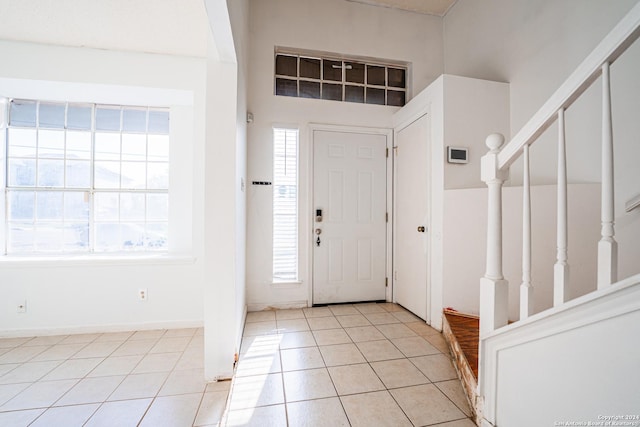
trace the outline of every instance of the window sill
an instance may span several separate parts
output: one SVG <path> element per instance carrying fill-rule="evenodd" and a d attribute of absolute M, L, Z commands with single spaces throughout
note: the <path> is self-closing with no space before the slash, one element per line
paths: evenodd
<path fill-rule="evenodd" d="M 62 255 L 54 255 L 48 256 L 44 255 L 12 255 L 0 256 L 0 264 L 3 268 L 17 267 L 15 268 L 26 267 L 60 267 L 85 266 L 148 265 L 183 265 L 194 264 L 198 259 L 191 255 L 173 254 L 120 254 Z"/>

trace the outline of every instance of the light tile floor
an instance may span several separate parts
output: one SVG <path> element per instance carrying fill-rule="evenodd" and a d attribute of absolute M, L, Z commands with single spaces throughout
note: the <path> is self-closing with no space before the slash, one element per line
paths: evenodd
<path fill-rule="evenodd" d="M 295 310 L 264 311 L 248 313 L 235 380 L 205 384 L 203 368 L 203 329 L 182 329 L 24 338 L 0 339 L 0 426 L 65 426 L 149 426 L 153 427 L 208 426 L 420 426 L 473 427 L 470 410 L 449 357 L 446 344 L 440 334 L 400 306 L 386 303 L 343 305 Z"/>
<path fill-rule="evenodd" d="M 29 426 L 45 427 L 102 426 L 114 427 L 137 426 L 167 427 L 192 426 L 218 426 L 223 415 L 231 381 L 206 384 L 204 380 L 203 329 L 173 329 L 134 332 L 0 339 L 0 426 L 14 427 Z"/>
<path fill-rule="evenodd" d="M 368 426 L 419 426 L 474 427 L 469 406 L 451 362 L 446 344 L 441 334 L 398 305 L 386 303 L 342 305 L 294 310 L 265 311 L 248 313 L 239 362 L 231 390 L 228 408 L 222 423 L 227 426 Z"/>

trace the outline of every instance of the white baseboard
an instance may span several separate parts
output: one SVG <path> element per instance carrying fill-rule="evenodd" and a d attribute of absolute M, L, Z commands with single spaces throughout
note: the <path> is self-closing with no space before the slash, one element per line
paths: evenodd
<path fill-rule="evenodd" d="M 294 309 L 307 308 L 309 303 L 305 300 L 306 301 L 296 301 L 284 303 L 251 303 L 247 304 L 247 311 L 249 312 L 269 310 L 284 309 Z"/>
<path fill-rule="evenodd" d="M 203 320 L 181 320 L 177 321 L 148 322 L 140 323 L 127 323 L 117 324 L 95 325 L 78 326 L 55 328 L 32 328 L 5 330 L 0 330 L 0 338 L 28 337 L 37 336 L 67 335 L 87 333 L 100 333 L 119 332 L 143 330 L 166 329 L 195 328 L 203 327 L 204 323 Z"/>
<path fill-rule="evenodd" d="M 245 328 L 248 309 L 247 305 L 245 305 L 241 321 L 240 330 L 240 332 L 238 337 L 236 337 L 236 351 L 239 356 L 240 353 L 240 349 L 242 341 L 242 339 L 244 335 L 244 328 Z"/>

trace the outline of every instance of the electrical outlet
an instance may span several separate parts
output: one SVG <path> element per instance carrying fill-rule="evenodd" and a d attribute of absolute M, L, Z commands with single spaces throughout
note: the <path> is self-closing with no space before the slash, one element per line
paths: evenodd
<path fill-rule="evenodd" d="M 26 300 L 22 301 L 20 301 L 17 305 L 17 313 L 26 313 L 27 306 L 26 305 Z"/>
<path fill-rule="evenodd" d="M 148 300 L 148 295 L 147 288 L 141 288 L 140 290 L 139 288 L 138 294 L 139 300 L 145 302 Z"/>

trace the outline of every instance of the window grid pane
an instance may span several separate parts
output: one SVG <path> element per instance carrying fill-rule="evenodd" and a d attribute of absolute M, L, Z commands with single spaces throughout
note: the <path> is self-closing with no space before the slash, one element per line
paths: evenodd
<path fill-rule="evenodd" d="M 10 107 L 11 116 L 7 133 L 7 187 L 6 196 L 7 212 L 5 253 L 35 253 L 167 251 L 168 242 L 169 109 L 113 106 L 108 105 L 49 103 L 25 100 L 12 100 Z"/>
<path fill-rule="evenodd" d="M 9 203 L 8 234 L 7 245 L 9 253 L 44 252 L 86 252 L 89 244 L 89 204 L 85 191 L 54 191 L 42 190 L 36 191 L 14 190 L 7 190 L 7 196 Z"/>
<path fill-rule="evenodd" d="M 339 54 L 335 58 L 318 56 L 313 59 L 306 54 L 284 53 L 275 51 L 274 94 L 280 96 L 297 97 L 393 106 L 404 106 L 407 100 L 407 67 L 386 64 L 382 59 L 380 63 L 372 63 L 362 60 L 339 59 Z"/>
<path fill-rule="evenodd" d="M 298 277 L 298 197 L 297 193 L 298 179 L 297 154 L 298 146 L 298 131 L 290 129 L 274 129 L 273 174 L 273 280 L 277 282 L 290 281 L 296 281 Z"/>

